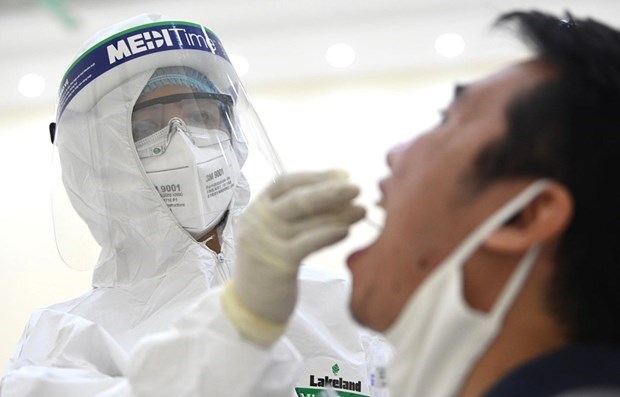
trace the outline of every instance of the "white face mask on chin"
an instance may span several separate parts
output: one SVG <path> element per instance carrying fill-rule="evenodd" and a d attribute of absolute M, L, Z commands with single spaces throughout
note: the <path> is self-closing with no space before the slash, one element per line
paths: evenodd
<path fill-rule="evenodd" d="M 539 246 L 532 247 L 524 256 L 510 277 L 489 313 L 481 312 L 469 307 L 463 296 L 463 266 L 488 236 L 531 202 L 549 184 L 545 179 L 535 182 L 501 208 L 469 235 L 428 277 L 412 295 L 395 322 L 386 333 L 386 337 L 395 347 L 396 354 L 388 368 L 388 379 L 391 395 L 402 397 L 449 397 L 457 395 L 470 370 L 501 330 L 504 318 L 527 278 L 539 252 Z"/>
<path fill-rule="evenodd" d="M 157 133 L 136 143 L 137 153 L 153 152 L 164 146 L 164 142 L 169 139 L 164 152 L 160 155 L 141 158 L 142 163 L 149 178 L 181 226 L 195 238 L 199 238 L 218 224 L 226 213 L 232 199 L 240 172 L 239 163 L 233 151 L 229 134 L 219 130 L 207 130 L 189 126 L 179 120 Z"/>

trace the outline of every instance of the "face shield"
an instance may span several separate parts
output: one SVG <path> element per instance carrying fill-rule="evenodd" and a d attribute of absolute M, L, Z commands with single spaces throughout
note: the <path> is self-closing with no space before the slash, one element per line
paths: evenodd
<path fill-rule="evenodd" d="M 142 258 L 146 252 L 163 255 L 176 248 L 173 243 L 183 239 L 200 240 L 234 213 L 241 211 L 248 203 L 251 191 L 261 191 L 283 168 L 218 38 L 206 28 L 189 22 L 172 21 L 160 16 L 143 15 L 119 24 L 98 34 L 87 43 L 62 80 L 54 140 L 56 177 L 52 194 L 54 222 L 57 246 L 63 261 L 75 269 L 88 269 L 121 253 L 132 252 L 135 258 Z"/>

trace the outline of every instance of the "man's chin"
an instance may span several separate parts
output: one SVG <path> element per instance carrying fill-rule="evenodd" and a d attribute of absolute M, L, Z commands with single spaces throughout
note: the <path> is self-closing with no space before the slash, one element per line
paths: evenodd
<path fill-rule="evenodd" d="M 346 262 L 349 269 L 352 270 L 364 255 L 365 255 L 366 251 L 368 251 L 372 244 L 359 249 L 358 249 L 354 251 L 347 257 Z"/>
<path fill-rule="evenodd" d="M 367 310 L 367 306 L 361 303 L 357 303 L 352 300 L 349 305 L 349 309 L 352 317 L 356 323 L 366 328 L 376 332 L 381 332 L 385 331 L 387 327 L 383 327 L 378 324 L 377 325 L 377 321 L 372 321 Z"/>
<path fill-rule="evenodd" d="M 363 305 L 356 302 L 352 296 L 349 306 L 349 309 L 352 317 L 356 323 L 362 326 L 367 328 L 372 329 L 371 325 L 367 321 L 366 317 L 363 312 Z"/>

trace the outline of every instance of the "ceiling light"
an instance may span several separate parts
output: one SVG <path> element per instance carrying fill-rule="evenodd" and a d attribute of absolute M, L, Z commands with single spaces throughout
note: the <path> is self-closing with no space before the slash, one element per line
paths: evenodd
<path fill-rule="evenodd" d="M 465 42 L 462 36 L 454 33 L 448 33 L 440 35 L 435 42 L 435 47 L 438 53 L 443 56 L 450 58 L 455 57 L 461 54 L 464 50 L 465 46 Z"/>
<path fill-rule="evenodd" d="M 343 43 L 339 43 L 333 45 L 328 48 L 326 52 L 325 57 L 328 63 L 332 66 L 338 68 L 345 68 L 349 66 L 354 62 L 355 58 L 355 52 L 353 48 L 349 44 Z"/>
<path fill-rule="evenodd" d="M 249 70 L 249 62 L 244 56 L 236 54 L 231 54 L 229 57 L 232 64 L 239 77 L 241 77 L 247 74 Z"/>
<path fill-rule="evenodd" d="M 41 75 L 35 74 L 26 74 L 19 79 L 18 85 L 18 89 L 21 94 L 26 97 L 31 98 L 35 98 L 41 95 L 45 88 L 45 81 Z"/>

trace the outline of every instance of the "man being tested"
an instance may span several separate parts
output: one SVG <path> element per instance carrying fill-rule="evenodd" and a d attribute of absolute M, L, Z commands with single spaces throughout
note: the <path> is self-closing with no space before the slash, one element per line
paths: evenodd
<path fill-rule="evenodd" d="M 499 21 L 504 24 L 514 23 L 538 54 L 467 86 L 460 86 L 441 123 L 423 136 L 394 147 L 386 157 L 392 174 L 381 182 L 382 198 L 380 204 L 387 212 L 383 232 L 373 244 L 352 254 L 347 261 L 354 280 L 350 308 L 358 322 L 386 334 L 397 350 L 388 372 L 391 393 L 397 397 L 599 396 L 620 395 L 620 288 L 620 192 L 618 188 L 620 141 L 620 33 L 591 19 L 556 18 L 536 12 L 506 14 Z"/>

